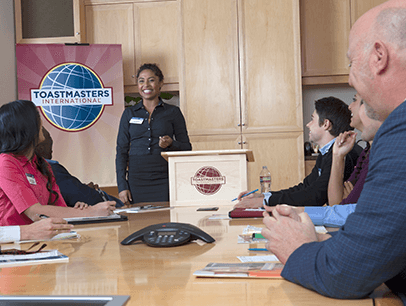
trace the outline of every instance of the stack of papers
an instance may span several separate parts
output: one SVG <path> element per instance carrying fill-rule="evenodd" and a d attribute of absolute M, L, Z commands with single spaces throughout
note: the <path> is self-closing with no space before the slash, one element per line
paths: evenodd
<path fill-rule="evenodd" d="M 44 264 L 57 263 L 68 262 L 69 258 L 65 255 L 61 253 L 57 250 L 50 250 L 50 251 L 31 254 L 17 255 L 0 255 L 0 268 L 7 267 L 20 266 L 33 265 Z"/>
<path fill-rule="evenodd" d="M 205 268 L 201 270 L 195 271 L 193 275 L 200 277 L 216 277 L 239 278 L 281 278 L 281 272 L 284 266 L 283 264 L 279 263 L 209 263 Z"/>

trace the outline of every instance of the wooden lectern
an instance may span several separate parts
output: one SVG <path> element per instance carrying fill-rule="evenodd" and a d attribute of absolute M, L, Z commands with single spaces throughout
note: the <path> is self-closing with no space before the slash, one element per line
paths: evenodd
<path fill-rule="evenodd" d="M 240 192 L 247 190 L 247 161 L 250 162 L 254 161 L 252 150 L 240 149 L 242 150 L 223 150 L 201 151 L 185 151 L 163 152 L 160 154 L 168 161 L 170 200 L 170 206 L 187 206 L 191 205 L 202 206 L 207 206 L 230 205 L 232 199 L 236 198 Z"/>

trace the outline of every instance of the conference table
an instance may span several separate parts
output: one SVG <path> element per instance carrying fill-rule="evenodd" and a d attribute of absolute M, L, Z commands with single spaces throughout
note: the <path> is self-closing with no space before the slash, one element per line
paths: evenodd
<path fill-rule="evenodd" d="M 47 241 L 47 249 L 57 249 L 70 258 L 68 263 L 49 264 L 3 268 L 0 271 L 0 295 L 93 295 L 127 295 L 131 297 L 126 305 L 235 305 L 358 305 L 374 305 L 373 298 L 357 300 L 342 300 L 329 298 L 282 279 L 266 279 L 198 278 L 192 275 L 195 271 L 204 268 L 209 262 L 228 263 L 239 263 L 237 256 L 264 255 L 248 250 L 248 244 L 237 243 L 237 238 L 248 225 L 263 227 L 262 219 L 224 219 L 232 206 L 223 205 L 218 211 L 197 211 L 197 206 L 167 207 L 163 209 L 140 213 L 126 213 L 128 221 L 76 225 L 74 229 L 80 236 L 79 238 L 56 241 Z M 121 241 L 132 233 L 147 226 L 165 222 L 176 222 L 189 223 L 197 226 L 215 239 L 215 243 L 207 243 L 197 240 L 181 246 L 165 248 L 150 247 L 142 242 L 137 242 L 131 245 L 121 245 Z M 15 244 L 14 247 L 28 248 L 30 244 Z"/>

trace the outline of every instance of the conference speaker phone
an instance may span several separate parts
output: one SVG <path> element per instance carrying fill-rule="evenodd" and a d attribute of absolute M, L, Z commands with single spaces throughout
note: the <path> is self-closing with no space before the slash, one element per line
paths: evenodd
<path fill-rule="evenodd" d="M 148 226 L 130 235 L 121 242 L 122 245 L 128 245 L 140 240 L 146 243 L 147 245 L 155 247 L 171 247 L 181 245 L 189 242 L 193 240 L 200 239 L 205 242 L 210 243 L 214 242 L 216 240 L 205 232 L 193 225 L 184 223 L 170 222 L 168 223 L 164 223 Z"/>

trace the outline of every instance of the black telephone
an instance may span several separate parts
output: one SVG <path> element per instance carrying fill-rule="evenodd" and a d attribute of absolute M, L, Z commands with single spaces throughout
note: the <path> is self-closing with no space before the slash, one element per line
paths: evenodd
<path fill-rule="evenodd" d="M 164 223 L 148 226 L 130 235 L 121 242 L 122 245 L 129 245 L 135 241 L 142 240 L 148 245 L 156 247 L 169 247 L 181 245 L 196 239 L 200 239 L 208 243 L 212 243 L 216 240 L 194 225 L 183 223 L 170 222 L 168 223 Z"/>

